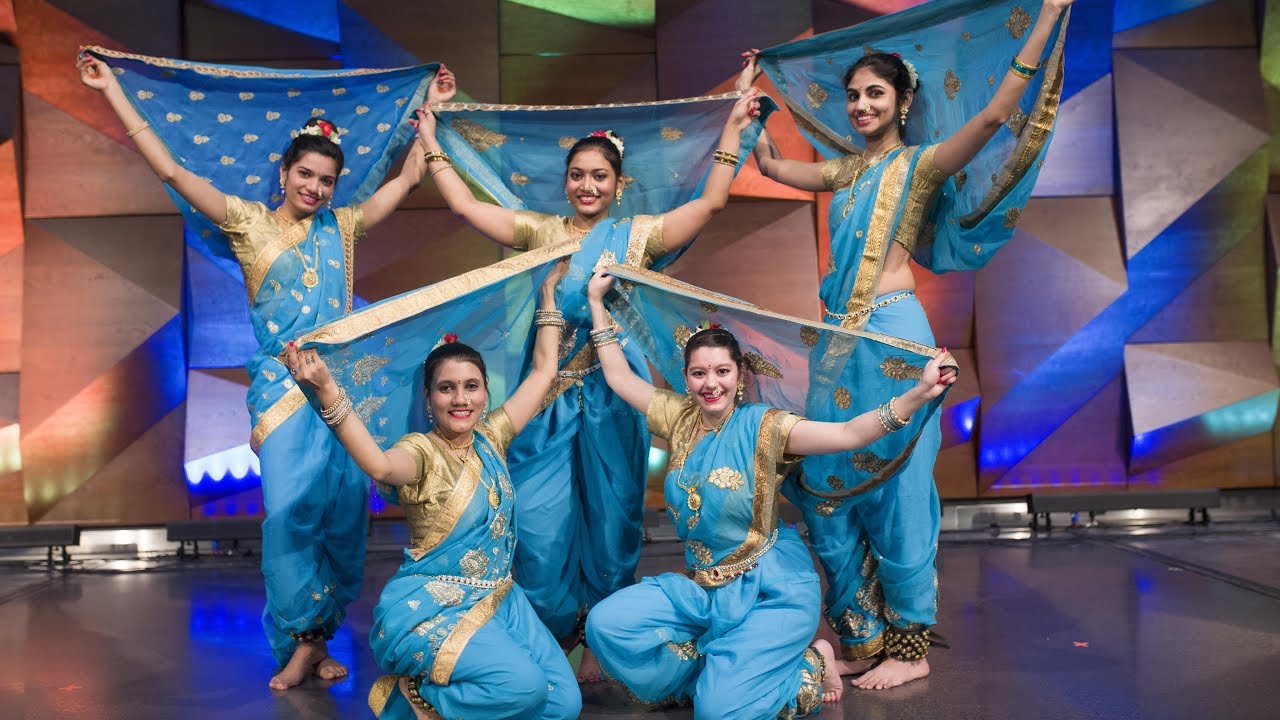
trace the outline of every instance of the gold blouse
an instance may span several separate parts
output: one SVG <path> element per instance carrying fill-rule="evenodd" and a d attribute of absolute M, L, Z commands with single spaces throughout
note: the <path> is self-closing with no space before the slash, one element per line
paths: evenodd
<path fill-rule="evenodd" d="M 903 152 L 918 151 L 919 157 L 910 178 L 901 217 L 898 223 L 894 241 L 901 245 L 910 253 L 914 253 L 918 242 L 923 221 L 936 201 L 939 191 L 949 177 L 938 170 L 934 162 L 934 155 L 937 145 L 933 144 L 920 148 L 907 148 Z M 826 161 L 822 167 L 822 178 L 825 189 L 832 192 L 847 188 L 861 176 L 862 155 L 847 155 Z"/>
<path fill-rule="evenodd" d="M 513 248 L 517 250 L 530 250 L 571 240 L 566 224 L 565 216 L 552 215 L 526 210 L 516 210 L 515 215 L 515 224 Z M 669 252 L 663 243 L 663 215 L 640 215 L 632 217 L 626 258 L 617 258 L 617 262 L 637 267 L 648 267 L 656 260 Z M 600 222 L 620 222 L 606 218 Z"/>

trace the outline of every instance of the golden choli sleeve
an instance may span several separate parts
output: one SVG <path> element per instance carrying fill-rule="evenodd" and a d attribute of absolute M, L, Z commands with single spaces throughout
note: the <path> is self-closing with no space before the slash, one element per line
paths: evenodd
<path fill-rule="evenodd" d="M 647 425 L 650 432 L 655 435 L 669 441 L 681 416 L 689 414 L 692 406 L 687 395 L 681 394 L 665 389 L 655 389 L 651 397 L 646 414 Z"/>
<path fill-rule="evenodd" d="M 416 467 L 414 483 L 399 486 L 396 491 L 403 507 L 424 506 L 425 516 L 430 516 L 432 511 L 442 506 L 452 491 L 460 463 L 451 463 L 443 456 L 439 446 L 422 433 L 411 433 L 401 438 L 393 447 L 408 452 L 413 459 Z"/>
<path fill-rule="evenodd" d="M 504 408 L 499 408 L 488 413 L 485 422 L 477 426 L 477 431 L 481 432 L 493 446 L 497 453 L 505 459 L 507 451 L 516 434 L 513 426 Z"/>
<path fill-rule="evenodd" d="M 513 249 L 520 251 L 531 250 L 569 240 L 563 217 L 527 210 L 516 210 L 514 220 Z"/>
<path fill-rule="evenodd" d="M 663 242 L 664 216 L 638 215 L 632 218 L 626 261 L 629 266 L 647 268 L 669 252 Z"/>
<path fill-rule="evenodd" d="M 949 176 L 938 170 L 934 161 L 934 153 L 938 144 L 932 144 L 921 149 L 909 182 L 902 213 L 894 238 L 895 242 L 903 246 L 909 253 L 913 253 L 923 233 L 929 232 L 926 221 L 942 187 Z"/>
<path fill-rule="evenodd" d="M 353 243 L 365 237 L 366 233 L 364 225 L 363 208 L 359 205 L 336 208 L 334 212 L 339 228 L 340 233 L 344 241 L 348 240 Z"/>
<path fill-rule="evenodd" d="M 242 268 L 249 268 L 267 243 L 279 235 L 282 228 L 271 211 L 261 202 L 249 201 L 234 195 L 226 195 L 226 215 L 224 221 L 217 227 L 228 236 L 231 248 Z"/>
<path fill-rule="evenodd" d="M 821 173 L 823 185 L 826 190 L 832 192 L 850 185 L 861 160 L 860 155 L 847 155 L 832 159 L 823 163 Z"/>

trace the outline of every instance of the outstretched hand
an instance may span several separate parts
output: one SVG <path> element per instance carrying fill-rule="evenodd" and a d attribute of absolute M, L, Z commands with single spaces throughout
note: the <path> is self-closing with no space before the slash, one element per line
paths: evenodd
<path fill-rule="evenodd" d="M 759 89 L 752 87 L 744 92 L 743 96 L 737 101 L 731 110 L 727 125 L 730 129 L 740 132 L 750 124 L 752 120 L 760 115 Z"/>
<path fill-rule="evenodd" d="M 593 275 L 589 282 L 587 290 L 588 299 L 593 302 L 602 302 L 604 297 L 614 285 L 615 281 L 615 277 L 602 271 L 597 271 Z"/>
<path fill-rule="evenodd" d="M 299 350 L 295 343 L 290 342 L 286 349 L 286 363 L 292 376 L 296 382 L 318 391 L 335 383 L 327 366 L 314 349 Z"/>
<path fill-rule="evenodd" d="M 438 103 L 449 102 L 455 96 L 457 89 L 455 76 L 446 66 L 442 64 L 428 90 L 426 102 L 428 106 Z"/>
<path fill-rule="evenodd" d="M 944 348 L 928 362 L 923 370 L 922 377 L 916 389 L 927 399 L 934 399 L 943 393 L 948 387 L 956 382 L 958 377 L 955 367 L 941 368 L 942 359 L 948 356 L 947 350 Z"/>
<path fill-rule="evenodd" d="M 101 92 L 106 90 L 114 85 L 118 85 L 118 81 L 111 69 L 104 61 L 87 53 L 83 53 L 77 61 L 77 67 L 79 71 L 81 80 L 85 85 Z"/>
<path fill-rule="evenodd" d="M 754 83 L 761 73 L 757 59 L 759 49 L 753 48 L 740 54 L 744 59 L 742 64 L 743 68 L 735 82 L 735 91 L 744 92 L 752 87 Z"/>

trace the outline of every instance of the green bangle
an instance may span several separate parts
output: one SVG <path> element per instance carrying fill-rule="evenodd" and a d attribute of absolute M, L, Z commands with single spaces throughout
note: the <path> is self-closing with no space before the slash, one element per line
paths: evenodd
<path fill-rule="evenodd" d="M 1011 60 L 1010 69 L 1013 73 L 1025 79 L 1029 79 L 1033 78 L 1041 66 L 1029 66 L 1022 63 L 1014 56 Z"/>

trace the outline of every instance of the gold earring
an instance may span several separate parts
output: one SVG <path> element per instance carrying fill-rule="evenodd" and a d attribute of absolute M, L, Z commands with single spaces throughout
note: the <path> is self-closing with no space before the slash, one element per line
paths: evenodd
<path fill-rule="evenodd" d="M 736 401 L 741 401 L 743 397 L 745 388 L 745 384 L 740 380 L 737 385 L 736 396 Z"/>
<path fill-rule="evenodd" d="M 615 198 L 617 202 L 621 201 L 623 197 L 623 188 L 620 183 L 616 189 L 615 194 Z"/>
<path fill-rule="evenodd" d="M 284 193 L 286 184 L 285 178 L 282 175 L 279 180 L 280 187 L 282 194 Z"/>
<path fill-rule="evenodd" d="M 908 106 L 903 106 L 900 110 L 900 123 L 904 128 L 907 120 L 908 112 Z"/>

